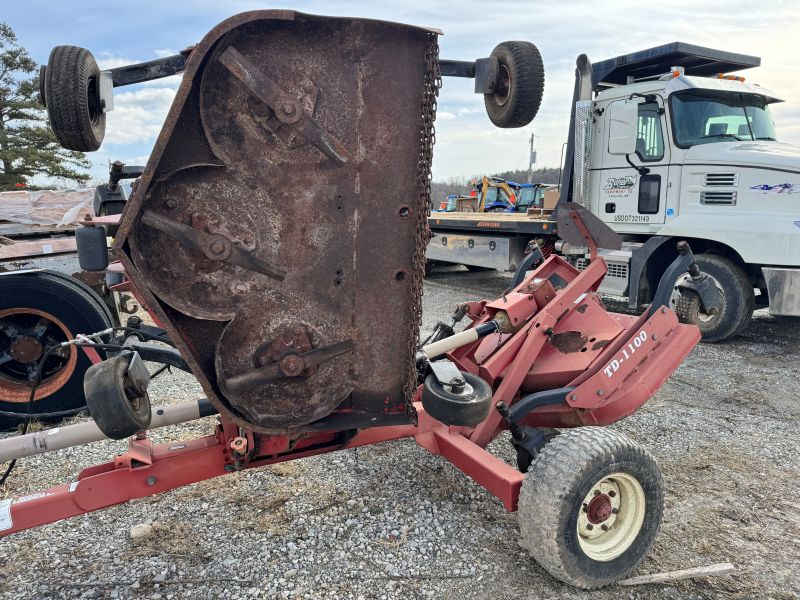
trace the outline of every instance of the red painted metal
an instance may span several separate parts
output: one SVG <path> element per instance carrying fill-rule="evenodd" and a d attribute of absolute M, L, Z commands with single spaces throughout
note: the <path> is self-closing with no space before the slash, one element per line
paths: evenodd
<path fill-rule="evenodd" d="M 495 402 L 502 401 L 510 406 L 526 394 L 542 389 L 574 387 L 562 403 L 536 408 L 524 421 L 534 427 L 567 427 L 608 424 L 632 413 L 660 387 L 700 339 L 698 328 L 680 324 L 673 312 L 665 308 L 637 317 L 607 313 L 596 293 L 607 267 L 599 257 L 580 273 L 558 256 L 551 256 L 516 288 L 492 302 L 469 302 L 466 313 L 474 326 L 495 319 L 504 320 L 510 327 L 454 351 L 449 356 L 461 369 L 481 376 L 493 386 Z M 423 448 L 448 460 L 501 500 L 507 510 L 515 510 L 524 475 L 486 451 L 484 447 L 506 427 L 495 410 L 475 429 L 446 426 L 429 416 L 421 405 L 419 388 L 413 398 L 418 423 L 341 431 L 303 432 L 290 435 L 269 435 L 244 429 L 224 418 L 213 435 L 185 442 L 155 445 L 143 436 L 130 439 L 128 452 L 111 461 L 82 471 L 75 483 L 0 501 L 0 536 L 154 494 L 230 472 L 327 452 L 412 437 Z"/>

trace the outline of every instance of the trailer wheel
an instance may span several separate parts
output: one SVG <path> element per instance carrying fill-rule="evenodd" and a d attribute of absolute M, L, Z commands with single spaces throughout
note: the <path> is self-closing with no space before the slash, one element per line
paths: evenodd
<path fill-rule="evenodd" d="M 690 290 L 681 292 L 676 288 L 671 299 L 671 305 L 681 322 L 697 325 L 701 332 L 703 341 L 712 343 L 726 340 L 739 334 L 748 326 L 755 308 L 755 296 L 753 286 L 740 266 L 733 261 L 723 256 L 711 254 L 701 254 L 696 257 L 696 261 L 701 270 L 711 276 L 722 291 L 723 304 L 715 313 L 707 314 L 702 311 L 698 295 Z"/>
<path fill-rule="evenodd" d="M 92 54 L 86 49 L 74 46 L 57 46 L 51 51 L 47 66 L 43 69 L 44 89 L 44 97 L 51 127 L 59 144 L 67 149 L 85 152 L 94 151 L 100 147 L 105 134 L 106 116 L 101 107 L 99 94 L 100 80 L 100 70 Z"/>
<path fill-rule="evenodd" d="M 536 115 L 542 100 L 544 85 L 544 70 L 542 58 L 536 46 L 530 42 L 520 41 L 510 41 L 502 43 L 495 47 L 490 56 L 498 61 L 498 74 L 493 93 L 484 94 L 485 108 L 492 123 L 497 127 L 506 128 L 522 127 L 530 123 Z"/>
<path fill-rule="evenodd" d="M 599 427 L 584 427 L 565 432 L 547 444 L 532 465 L 523 482 L 519 498 L 518 515 L 521 533 L 520 544 L 553 576 L 569 584 L 586 589 L 593 589 L 609 585 L 628 576 L 642 561 L 653 545 L 661 523 L 664 501 L 663 479 L 654 458 L 638 444 L 619 433 Z"/>
<path fill-rule="evenodd" d="M 447 425 L 473 427 L 485 420 L 489 413 L 491 407 L 492 391 L 488 383 L 479 377 L 470 373 L 462 372 L 464 386 L 459 390 L 452 386 L 441 384 L 432 372 L 424 381 L 421 401 L 426 412 L 434 418 Z"/>
<path fill-rule="evenodd" d="M 151 418 L 151 407 L 148 394 L 135 389 L 128 377 L 130 354 L 121 354 L 91 366 L 85 373 L 84 387 L 89 412 L 96 424 L 103 434 L 112 439 L 125 439 L 150 426 Z"/>
<path fill-rule="evenodd" d="M 25 414 L 30 393 L 30 380 L 45 350 L 80 333 L 92 333 L 112 326 L 111 314 L 100 298 L 86 285 L 65 275 L 49 271 L 33 271 L 22 273 L 9 273 L 0 275 L 0 410 Z M 85 405 L 83 390 L 83 375 L 91 364 L 85 353 L 73 346 L 55 352 L 47 359 L 31 408 L 31 415 L 76 409 Z M 15 428 L 23 420 L 11 417 L 0 417 L 0 429 Z"/>

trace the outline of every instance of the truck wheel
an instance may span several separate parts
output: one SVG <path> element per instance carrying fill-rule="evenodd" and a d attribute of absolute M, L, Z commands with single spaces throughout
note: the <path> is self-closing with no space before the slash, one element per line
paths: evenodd
<path fill-rule="evenodd" d="M 48 271 L 33 271 L 24 273 L 11 273 L 0 275 L 0 410 L 25 414 L 30 392 L 30 380 L 44 351 L 51 346 L 75 337 L 78 333 L 93 333 L 112 326 L 111 315 L 99 297 L 86 285 L 65 275 Z M 84 406 L 83 377 L 91 363 L 83 351 L 72 346 L 52 353 L 46 361 L 31 409 L 32 415 L 80 408 Z M 23 420 L 9 417 L 0 417 L 0 429 L 15 428 Z"/>
<path fill-rule="evenodd" d="M 86 49 L 74 46 L 57 46 L 51 51 L 47 66 L 43 72 L 46 106 L 51 127 L 59 144 L 65 148 L 83 152 L 96 151 L 100 146 L 105 135 L 106 116 L 100 105 L 99 89 L 100 83 L 100 70 L 92 54 Z"/>
<path fill-rule="evenodd" d="M 485 420 L 491 408 L 492 390 L 488 383 L 479 377 L 470 373 L 461 372 L 465 383 L 462 389 L 458 390 L 453 386 L 441 384 L 433 373 L 427 376 L 424 382 L 421 401 L 425 411 L 432 417 L 446 425 L 473 427 Z"/>
<path fill-rule="evenodd" d="M 544 85 L 544 70 L 542 58 L 536 46 L 530 42 L 520 41 L 511 41 L 498 44 L 490 55 L 498 61 L 498 76 L 493 93 L 484 94 L 485 108 L 492 123 L 497 127 L 506 128 L 522 127 L 531 122 L 537 113 L 542 100 Z"/>
<path fill-rule="evenodd" d="M 722 341 L 735 336 L 742 332 L 750 322 L 755 306 L 755 296 L 753 287 L 741 267 L 731 260 L 723 256 L 711 254 L 701 254 L 696 257 L 696 261 L 702 272 L 708 273 L 722 290 L 723 302 L 722 307 L 714 314 L 706 314 L 701 310 L 699 298 L 693 291 L 681 292 L 677 290 L 671 301 L 672 306 L 681 322 L 697 325 L 701 332 L 703 341 L 712 343 Z"/>
<path fill-rule="evenodd" d="M 523 481 L 519 497 L 518 516 L 521 533 L 520 544 L 553 576 L 569 584 L 586 589 L 603 587 L 625 578 L 640 564 L 653 545 L 661 523 L 664 501 L 663 479 L 654 458 L 639 445 L 621 434 L 604 428 L 584 427 L 564 432 L 546 445 L 531 466 Z"/>

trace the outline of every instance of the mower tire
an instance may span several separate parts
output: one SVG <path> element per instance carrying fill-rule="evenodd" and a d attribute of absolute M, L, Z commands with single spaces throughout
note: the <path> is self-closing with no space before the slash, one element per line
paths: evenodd
<path fill-rule="evenodd" d="M 544 70 L 542 58 L 536 46 L 527 41 L 507 41 L 495 47 L 491 54 L 491 58 L 496 58 L 498 62 L 497 80 L 493 91 L 484 95 L 484 101 L 487 114 L 494 125 L 501 128 L 513 128 L 522 127 L 530 123 L 537 114 L 542 100 L 544 87 Z"/>
<path fill-rule="evenodd" d="M 479 377 L 470 373 L 461 372 L 465 385 L 461 391 L 455 391 L 452 386 L 441 384 L 433 373 L 429 374 L 424 381 L 422 395 L 422 404 L 428 414 L 445 425 L 474 427 L 486 419 L 491 408 L 492 390 L 488 383 Z"/>
<path fill-rule="evenodd" d="M 727 257 L 713 254 L 701 254 L 696 257 L 696 262 L 702 272 L 712 277 L 722 291 L 722 304 L 713 315 L 702 312 L 699 296 L 691 290 L 685 290 L 673 295 L 673 308 L 681 322 L 697 325 L 702 335 L 702 341 L 711 343 L 723 341 L 740 334 L 749 325 L 755 306 L 755 296 L 753 286 L 740 266 Z"/>
<path fill-rule="evenodd" d="M 518 516 L 521 533 L 520 545 L 531 553 L 538 563 L 556 578 L 576 587 L 594 589 L 609 585 L 629 576 L 643 560 L 652 547 L 660 527 L 664 504 L 663 480 L 655 460 L 645 449 L 620 433 L 597 427 L 582 427 L 562 433 L 547 444 L 532 464 L 523 482 L 519 497 Z"/>
<path fill-rule="evenodd" d="M 29 376 L 38 364 L 44 351 L 56 344 L 73 338 L 80 333 L 89 334 L 109 328 L 113 323 L 111 314 L 101 298 L 82 282 L 58 272 L 42 270 L 0 274 L 0 411 L 18 413 L 23 416 L 27 411 L 30 391 Z M 48 357 L 30 411 L 33 419 L 39 414 L 68 411 L 85 406 L 83 387 L 84 374 L 91 364 L 85 353 L 74 345 Z M 0 429 L 15 428 L 25 419 L 20 417 L 0 416 Z"/>
<path fill-rule="evenodd" d="M 47 66 L 41 74 L 44 81 L 44 94 L 50 125 L 59 144 L 64 148 L 84 152 L 96 151 L 100 146 L 105 134 L 106 116 L 101 107 L 99 94 L 100 84 L 100 70 L 92 54 L 84 48 L 73 46 L 57 46 L 51 50 Z"/>
<path fill-rule="evenodd" d="M 101 432 L 109 438 L 118 440 L 127 438 L 149 427 L 151 420 L 151 406 L 148 394 L 135 389 L 128 377 L 128 369 L 131 354 L 125 353 L 113 357 L 91 366 L 86 372 L 84 383 L 85 396 L 89 412 Z"/>

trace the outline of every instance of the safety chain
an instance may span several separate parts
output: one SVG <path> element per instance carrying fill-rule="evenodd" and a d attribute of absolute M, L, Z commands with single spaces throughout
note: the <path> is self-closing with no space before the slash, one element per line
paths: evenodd
<path fill-rule="evenodd" d="M 420 328 L 422 324 L 422 305 L 423 283 L 425 272 L 426 250 L 430 237 L 428 221 L 431 211 L 431 168 L 435 138 L 434 124 L 436 113 L 438 93 L 442 82 L 439 61 L 438 35 L 429 32 L 425 57 L 426 63 L 426 71 L 423 95 L 420 136 L 420 145 L 417 174 L 417 183 L 419 196 L 416 208 L 416 243 L 412 260 L 412 319 L 413 333 L 411 337 L 411 345 L 407 352 L 408 364 L 404 394 L 409 411 L 413 411 L 411 399 L 416 386 L 416 377 L 415 354 L 418 347 Z"/>

